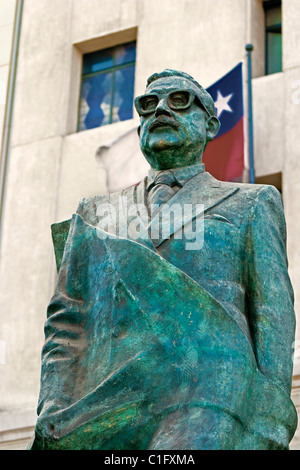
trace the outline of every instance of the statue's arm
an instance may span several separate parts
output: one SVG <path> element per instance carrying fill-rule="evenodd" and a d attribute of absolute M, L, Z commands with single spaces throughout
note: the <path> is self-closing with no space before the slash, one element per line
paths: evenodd
<path fill-rule="evenodd" d="M 277 189 L 271 186 L 264 186 L 259 192 L 256 202 L 251 209 L 247 232 L 245 265 L 246 269 L 246 299 L 254 350 L 260 371 L 290 393 L 293 366 L 292 359 L 295 329 L 294 296 L 289 276 L 286 249 L 286 227 L 281 196 Z"/>

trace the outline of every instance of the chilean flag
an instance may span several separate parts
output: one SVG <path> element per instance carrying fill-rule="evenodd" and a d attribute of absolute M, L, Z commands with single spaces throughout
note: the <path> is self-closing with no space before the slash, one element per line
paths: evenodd
<path fill-rule="evenodd" d="M 218 81 L 207 89 L 214 101 L 218 117 L 221 123 L 221 127 L 217 135 L 212 142 L 209 143 L 204 153 L 203 158 L 206 170 L 212 174 L 217 179 L 223 181 L 241 181 L 244 169 L 244 119 L 243 96 L 242 61 L 233 69 Z"/>

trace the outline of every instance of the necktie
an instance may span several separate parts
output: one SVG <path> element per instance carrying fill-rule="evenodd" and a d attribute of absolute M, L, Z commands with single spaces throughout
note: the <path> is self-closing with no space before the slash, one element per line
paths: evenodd
<path fill-rule="evenodd" d="M 158 205 L 158 207 L 153 210 L 151 214 L 153 218 L 157 213 L 159 211 L 159 207 L 169 201 L 182 186 L 171 171 L 163 171 L 157 175 L 155 179 L 148 189 L 148 192 L 150 208 L 154 205 Z"/>

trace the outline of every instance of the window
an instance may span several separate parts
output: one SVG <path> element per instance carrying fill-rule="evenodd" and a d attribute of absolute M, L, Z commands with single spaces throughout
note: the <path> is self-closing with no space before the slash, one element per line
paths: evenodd
<path fill-rule="evenodd" d="M 272 0 L 270 1 L 264 2 L 265 18 L 266 44 L 266 75 L 279 72 L 283 71 L 282 70 L 282 15 L 281 0 Z"/>
<path fill-rule="evenodd" d="M 122 45 L 99 51 L 83 55 L 83 66 L 80 98 L 78 126 L 78 131 L 95 128 L 120 121 L 131 119 L 133 116 L 134 80 L 135 73 L 136 43 L 132 42 Z"/>
<path fill-rule="evenodd" d="M 279 173 L 271 174 L 258 177 L 255 178 L 255 183 L 258 184 L 262 184 L 275 186 L 282 195 L 282 174 L 280 171 Z"/>

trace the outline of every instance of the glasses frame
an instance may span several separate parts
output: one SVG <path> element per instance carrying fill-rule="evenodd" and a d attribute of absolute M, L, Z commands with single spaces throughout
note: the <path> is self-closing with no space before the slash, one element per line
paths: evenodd
<path fill-rule="evenodd" d="M 204 104 L 203 104 L 201 100 L 194 90 L 188 89 L 178 88 L 180 89 L 174 89 L 167 93 L 155 93 L 155 92 L 138 96 L 134 101 L 136 109 L 138 113 L 141 117 L 147 116 L 155 113 L 158 105 L 163 98 L 162 97 L 164 96 L 169 108 L 174 111 L 183 111 L 189 109 L 195 100 L 196 98 L 199 102 L 200 107 L 208 114 L 209 118 L 211 115 Z M 170 96 L 179 92 L 184 92 L 189 94 L 189 98 L 187 104 L 180 106 L 174 106 L 170 101 Z M 147 98 L 152 98 L 150 97 L 154 97 L 158 100 L 154 110 L 144 110 L 142 106 L 142 102 L 141 101 Z"/>

